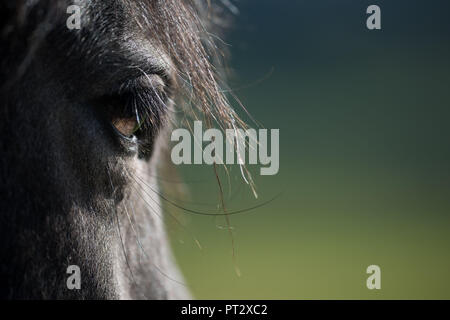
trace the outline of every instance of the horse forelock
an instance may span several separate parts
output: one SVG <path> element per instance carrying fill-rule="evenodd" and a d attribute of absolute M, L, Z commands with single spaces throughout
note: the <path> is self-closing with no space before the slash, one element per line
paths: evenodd
<path fill-rule="evenodd" d="M 224 92 L 223 74 L 219 74 L 226 49 L 222 49 L 212 34 L 223 29 L 215 27 L 219 24 L 223 25 L 226 20 L 223 8 L 204 0 L 112 0 L 99 2 L 83 1 L 75 2 L 81 5 L 85 14 L 83 18 L 84 25 L 77 36 L 83 38 L 74 46 L 83 46 L 88 59 L 95 60 L 96 56 L 107 55 L 111 48 L 104 44 L 105 40 L 113 42 L 114 38 L 104 37 L 104 33 L 120 34 L 123 28 L 133 28 L 133 42 L 139 39 L 150 41 L 169 59 L 178 101 L 190 102 L 184 110 L 196 117 L 201 116 L 206 117 L 208 125 L 215 121 L 221 128 L 231 128 L 244 125 L 232 108 Z M 66 9 L 74 1 L 44 0 L 14 1 L 3 5 L 10 18 L 3 22 L 1 31 L 2 51 L 21 52 L 15 59 L 20 59 L 14 72 L 2 76 L 2 82 L 19 78 L 23 74 L 42 42 L 51 34 L 61 32 L 68 33 L 65 29 Z M 127 21 L 111 18 L 118 10 L 123 12 Z M 88 30 L 90 36 L 86 37 L 84 28 Z M 81 48 L 67 48 L 68 52 Z M 97 6 L 103 7 L 100 15 Z"/>

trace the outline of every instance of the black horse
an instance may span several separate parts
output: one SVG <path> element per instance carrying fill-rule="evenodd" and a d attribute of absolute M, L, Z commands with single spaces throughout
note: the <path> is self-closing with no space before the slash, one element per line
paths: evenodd
<path fill-rule="evenodd" d="M 1 72 L 0 77 L 0 298 L 89 299 L 173 299 L 190 297 L 173 262 L 160 213 L 161 209 L 155 176 L 167 138 L 164 134 L 171 125 L 174 112 L 187 97 L 194 106 L 183 109 L 219 121 L 222 127 L 236 126 L 240 122 L 222 94 L 212 62 L 220 60 L 208 28 L 223 22 L 219 7 L 191 0 L 101 0 L 96 1 L 44 0 L 1 0 L 0 7 L 2 13 L 0 41 Z M 67 269 L 71 264 L 80 267 L 81 289 L 69 288 Z M 78 6 L 80 14 L 79 28 L 68 28 L 68 20 L 76 11 L 67 10 L 72 5 Z"/>

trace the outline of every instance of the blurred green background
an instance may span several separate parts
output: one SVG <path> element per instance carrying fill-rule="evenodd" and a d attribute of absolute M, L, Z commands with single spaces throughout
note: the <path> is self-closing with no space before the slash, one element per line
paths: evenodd
<path fill-rule="evenodd" d="M 201 216 L 173 211 L 185 227 L 168 222 L 176 258 L 195 297 L 202 299 L 450 299 L 450 108 L 450 3 L 446 1 L 311 1 L 275 0 L 243 1 L 233 2 L 240 10 L 226 39 L 231 55 L 229 63 L 235 74 L 230 80 L 230 85 L 251 114 L 267 128 L 280 128 L 280 170 L 277 176 L 259 176 L 257 168 L 252 168 L 259 196 L 256 200 L 240 176 L 238 168 L 231 168 L 231 189 L 224 183 L 227 210 L 243 209 L 264 202 L 281 193 L 280 197 L 263 207 L 230 217 L 233 234 L 230 238 L 225 218 Z M 216 213 L 219 200 L 217 184 L 211 166 L 185 166 L 180 168 L 191 197 L 182 204 L 188 208 Z M 366 8 L 373 3 L 381 7 L 382 30 L 369 31 L 366 27 Z M 373 264 L 381 266 L 381 290 L 368 290 L 366 268 Z M 195 244 L 194 237 L 201 243 L 201 249 Z"/>

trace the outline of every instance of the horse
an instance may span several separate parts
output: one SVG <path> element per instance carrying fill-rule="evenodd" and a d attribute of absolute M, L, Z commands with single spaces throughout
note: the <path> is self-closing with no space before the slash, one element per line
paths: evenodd
<path fill-rule="evenodd" d="M 0 78 L 0 299 L 186 299 L 192 297 L 173 259 L 164 223 L 157 173 L 163 164 L 168 132 L 175 125 L 178 111 L 191 112 L 218 123 L 225 128 L 239 126 L 241 122 L 221 89 L 223 83 L 218 71 L 224 55 L 213 35 L 226 25 L 227 6 L 192 0 L 105 0 L 99 1 L 77 0 L 5 0 L 1 2 L 0 42 L 1 69 Z M 79 284 L 74 288 L 69 286 L 71 265 L 79 271 Z M 69 19 L 79 18 L 77 27 L 71 29 Z"/>

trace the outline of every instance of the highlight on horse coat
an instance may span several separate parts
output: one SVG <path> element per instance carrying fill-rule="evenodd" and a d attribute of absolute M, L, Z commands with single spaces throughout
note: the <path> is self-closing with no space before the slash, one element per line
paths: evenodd
<path fill-rule="evenodd" d="M 156 173 L 164 150 L 162 138 L 165 131 L 177 121 L 176 113 L 187 113 L 194 118 L 203 117 L 209 125 L 216 125 L 223 129 L 244 127 L 243 123 L 229 105 L 217 73 L 223 54 L 212 39 L 211 30 L 225 24 L 225 8 L 209 4 L 205 1 L 177 0 L 148 0 L 60 1 L 52 0 L 22 1 L 1 1 L 1 24 L 0 127 L 1 133 L 0 186 L 1 202 L 0 243 L 0 298 L 169 299 L 189 297 L 188 290 L 172 259 L 164 227 Z M 67 29 L 67 8 L 74 4 L 80 7 L 80 29 Z M 77 269 L 81 274 L 81 279 L 69 278 Z"/>

